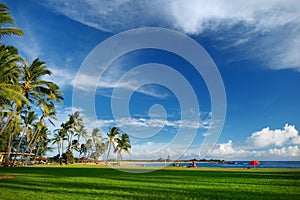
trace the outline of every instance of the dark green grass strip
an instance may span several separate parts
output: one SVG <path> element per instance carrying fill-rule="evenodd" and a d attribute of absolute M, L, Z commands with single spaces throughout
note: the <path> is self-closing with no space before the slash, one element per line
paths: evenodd
<path fill-rule="evenodd" d="M 199 170 L 167 169 L 159 170 L 148 173 L 133 174 L 103 167 L 38 167 L 16 168 L 0 168 L 0 176 L 9 175 L 15 178 L 0 179 L 0 199 L 107 199 L 300 199 L 300 170 L 246 170 L 242 169 L 236 170 Z"/>

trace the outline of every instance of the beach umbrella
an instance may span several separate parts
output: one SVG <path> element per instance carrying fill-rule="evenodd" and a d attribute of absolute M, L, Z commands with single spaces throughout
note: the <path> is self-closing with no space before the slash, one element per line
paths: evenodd
<path fill-rule="evenodd" d="M 253 160 L 249 162 L 249 165 L 252 165 L 254 167 L 260 164 L 260 162 L 256 160 Z"/>

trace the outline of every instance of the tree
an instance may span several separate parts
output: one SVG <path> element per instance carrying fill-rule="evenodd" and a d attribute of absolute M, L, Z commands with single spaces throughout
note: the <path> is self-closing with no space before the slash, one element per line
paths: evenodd
<path fill-rule="evenodd" d="M 122 134 L 120 138 L 115 138 L 115 140 L 117 144 L 115 150 L 116 154 L 117 152 L 118 160 L 118 161 L 120 165 L 120 160 L 122 160 L 122 151 L 124 151 L 128 153 L 130 153 L 129 149 L 131 148 L 130 140 L 128 134 Z"/>
<path fill-rule="evenodd" d="M 25 97 L 22 94 L 20 85 L 18 84 L 19 82 L 20 72 L 20 68 L 17 64 L 17 62 L 21 61 L 21 59 L 18 55 L 18 53 L 17 49 L 11 46 L 6 46 L 2 44 L 0 44 L 0 97 L 0 106 L 4 108 L 4 105 L 6 105 L 11 101 L 16 104 L 20 105 L 25 101 Z"/>
<path fill-rule="evenodd" d="M 86 137 L 86 129 L 84 126 L 83 120 L 78 111 L 77 111 L 70 115 L 69 114 L 69 119 L 64 123 L 61 124 L 61 128 L 60 130 L 64 133 L 65 133 L 67 140 L 68 143 L 66 152 L 65 156 L 66 158 L 65 163 L 68 164 L 69 162 L 68 156 L 73 150 L 80 151 L 80 141 L 79 141 L 81 137 Z M 73 139 L 76 135 L 77 137 L 77 139 Z"/>
<path fill-rule="evenodd" d="M 53 103 L 54 102 L 62 103 L 63 95 L 56 84 L 45 80 L 44 79 L 46 75 L 52 75 L 51 71 L 48 68 L 45 64 L 45 62 L 38 60 L 40 59 L 36 59 L 29 65 L 27 61 L 23 61 L 23 66 L 21 69 L 22 71 L 20 79 L 21 90 L 22 94 L 31 104 L 35 104 L 40 107 L 44 115 L 42 119 L 46 118 L 45 114 L 54 115 L 55 107 Z M 1 135 L 7 126 L 10 122 L 13 116 L 17 114 L 16 112 L 20 105 L 15 104 L 13 110 L 10 114 L 5 123 L 1 128 L 0 135 Z M 29 108 L 30 110 L 30 105 Z"/>
<path fill-rule="evenodd" d="M 92 158 L 96 164 L 97 162 L 98 164 L 99 157 L 106 152 L 108 143 L 104 141 L 104 139 L 99 129 L 98 128 L 94 128 L 92 132 L 92 137 L 91 141 L 92 141 L 91 145 L 88 144 L 90 153 L 90 158 Z"/>
<path fill-rule="evenodd" d="M 112 127 L 107 134 L 107 135 L 109 139 L 109 144 L 107 156 L 106 161 L 106 165 L 108 164 L 108 160 L 111 149 L 112 144 L 115 150 L 114 138 L 115 139 L 118 134 L 119 136 L 119 129 L 116 127 Z"/>
<path fill-rule="evenodd" d="M 42 60 L 36 59 L 30 64 L 19 56 L 16 48 L 11 46 L 6 46 L 0 43 L 0 144 L 0 148 L 8 151 L 7 162 L 10 158 L 10 151 L 13 150 L 19 152 L 22 144 L 26 145 L 23 152 L 22 159 L 27 151 L 35 152 L 36 156 L 40 156 L 48 149 L 47 145 L 49 141 L 47 137 L 48 127 L 49 123 L 53 125 L 52 119 L 56 119 L 56 103 L 62 103 L 63 99 L 63 95 L 58 86 L 53 82 L 45 80 L 45 76 L 50 76 L 52 73 Z M 7 27 L 7 24 L 15 23 L 9 14 L 9 8 L 4 4 L 0 3 L 0 40 L 4 37 L 12 35 L 23 35 L 22 31 L 16 28 Z M 31 116 L 37 118 L 39 115 L 39 120 L 31 120 L 26 118 Z M 27 112 L 30 114 L 21 115 Z M 63 141 L 61 145 L 63 150 Z M 14 162 L 17 160 L 15 156 Z M 27 157 L 27 162 L 30 157 Z"/>
<path fill-rule="evenodd" d="M 15 35 L 22 36 L 23 34 L 22 30 L 18 29 L 19 28 L 7 27 L 3 27 L 7 24 L 9 24 L 13 25 L 14 23 L 14 21 L 12 17 L 11 17 L 9 13 L 9 9 L 5 4 L 1 3 L 0 4 L 0 38 L 1 40 L 4 36 L 5 37 L 12 35 Z"/>
<path fill-rule="evenodd" d="M 24 141 L 24 138 L 25 134 L 27 139 L 32 132 L 34 122 L 38 119 L 38 118 L 37 114 L 31 111 L 24 111 L 24 115 L 21 116 L 23 123 L 24 128 L 22 132 L 22 134 L 19 140 L 18 146 L 17 147 L 16 152 L 20 152 L 20 150 L 21 146 Z M 16 154 L 12 165 L 14 166 L 16 161 L 17 156 Z"/>
<path fill-rule="evenodd" d="M 8 134 L 9 132 L 9 137 L 7 149 L 7 153 L 5 163 L 4 165 L 7 167 L 10 166 L 10 157 L 12 150 L 13 147 L 12 142 L 13 140 L 17 135 L 23 128 L 20 124 L 19 120 L 20 121 L 18 116 L 15 116 L 13 119 L 13 123 L 11 123 L 7 130 Z"/>
<path fill-rule="evenodd" d="M 9 124 L 12 119 L 16 114 L 17 109 L 26 102 L 26 99 L 22 93 L 22 89 L 19 83 L 21 72 L 19 66 L 15 63 L 21 61 L 21 59 L 18 55 L 17 49 L 13 47 L 0 44 L 0 107 L 2 112 L 1 119 L 2 125 L 1 123 L 0 136 L 4 131 Z"/>

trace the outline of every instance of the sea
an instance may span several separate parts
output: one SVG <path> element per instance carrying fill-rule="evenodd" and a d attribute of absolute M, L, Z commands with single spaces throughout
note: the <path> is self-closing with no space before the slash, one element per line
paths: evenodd
<path fill-rule="evenodd" d="M 223 163 L 205 162 L 195 163 L 198 168 L 202 168 L 200 167 L 207 168 L 279 168 L 300 169 L 300 161 L 260 161 L 260 164 L 254 167 L 254 166 L 249 165 L 249 161 L 234 161 L 231 163 Z M 155 166 L 159 167 L 160 166 L 173 166 L 173 163 L 166 163 L 168 164 L 162 163 L 148 163 L 143 166 Z M 182 167 L 189 167 L 190 163 L 186 162 L 188 163 L 180 163 L 181 168 Z"/>

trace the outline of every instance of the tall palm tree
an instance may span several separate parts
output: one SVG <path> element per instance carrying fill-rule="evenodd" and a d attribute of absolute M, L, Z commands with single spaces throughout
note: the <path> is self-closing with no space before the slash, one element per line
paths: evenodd
<path fill-rule="evenodd" d="M 78 143 L 81 136 L 85 136 L 86 132 L 86 130 L 84 126 L 83 120 L 78 111 L 77 111 L 70 115 L 69 120 L 65 123 L 67 129 L 69 133 L 69 144 L 68 149 L 71 150 L 72 148 L 72 142 L 73 136 L 77 136 L 78 140 L 77 139 Z"/>
<path fill-rule="evenodd" d="M 58 129 L 54 130 L 55 133 L 53 138 L 52 139 L 52 145 L 56 143 L 57 145 L 58 154 L 58 158 L 60 162 L 61 165 L 62 163 L 62 159 L 61 157 L 63 153 L 64 149 L 64 141 L 67 140 L 66 135 L 66 130 L 64 129 Z"/>
<path fill-rule="evenodd" d="M 116 149 L 115 147 L 115 152 L 117 152 L 119 163 L 120 165 L 120 160 L 122 160 L 122 151 L 124 151 L 128 153 L 130 153 L 129 149 L 131 148 L 130 140 L 128 134 L 123 134 L 122 133 L 121 138 L 115 138 L 115 140 L 117 144 Z"/>
<path fill-rule="evenodd" d="M 12 100 L 14 103 L 19 105 L 22 104 L 22 100 L 25 100 L 24 96 L 21 93 L 21 88 L 18 83 L 19 82 L 20 72 L 20 67 L 16 63 L 22 60 L 18 55 L 18 53 L 17 49 L 11 46 L 6 46 L 2 44 L 0 44 L 0 96 L 0 106 L 2 106 L 8 102 L 8 101 Z"/>
<path fill-rule="evenodd" d="M 20 72 L 21 72 L 19 67 L 16 63 L 22 60 L 18 55 L 17 49 L 13 47 L 0 44 L 0 108 L 2 113 L 1 118 L 2 125 L 1 123 L 0 136 L 7 127 L 12 119 L 16 114 L 17 109 L 25 103 L 27 103 L 26 99 L 22 93 L 22 89 L 20 85 L 19 86 Z"/>
<path fill-rule="evenodd" d="M 40 78 L 43 74 L 47 74 L 51 73 L 44 64 L 44 62 L 40 62 L 37 58 L 30 67 L 24 69 L 26 76 L 24 84 L 23 82 L 24 87 L 25 95 L 30 101 L 34 102 L 39 107 L 42 114 L 37 125 L 26 150 L 30 149 L 30 153 L 31 153 L 38 140 L 43 132 L 44 128 L 48 129 L 47 128 L 47 124 L 45 120 L 48 119 L 51 124 L 53 124 L 52 119 L 56 119 L 56 111 L 55 102 L 62 103 L 63 98 L 58 86 L 51 82 L 46 81 Z M 29 155 L 27 158 L 25 164 L 29 161 Z"/>
<path fill-rule="evenodd" d="M 107 144 L 109 143 L 105 142 L 105 141 L 99 129 L 98 128 L 94 128 L 92 132 L 92 145 L 90 157 L 93 158 L 94 162 L 97 163 L 99 158 L 103 154 L 104 154 L 107 149 Z"/>
<path fill-rule="evenodd" d="M 116 135 L 119 135 L 119 129 L 116 127 L 112 127 L 107 134 L 107 135 L 109 138 L 109 144 L 107 156 L 106 161 L 106 165 L 108 164 L 108 160 L 111 149 L 112 144 L 115 149 L 114 139 L 118 136 Z"/>
<path fill-rule="evenodd" d="M 84 126 L 83 120 L 78 111 L 77 111 L 70 115 L 69 114 L 69 119 L 64 123 L 61 124 L 61 128 L 60 130 L 64 132 L 66 134 L 67 138 L 68 146 L 67 144 L 66 158 L 65 163 L 68 164 L 69 162 L 69 154 L 75 149 L 76 151 L 80 151 L 79 141 L 81 137 L 86 137 L 86 129 Z M 77 137 L 77 139 L 73 139 L 76 135 Z"/>
<path fill-rule="evenodd" d="M 63 94 L 60 92 L 59 87 L 55 84 L 51 82 L 44 80 L 44 76 L 53 74 L 51 72 L 45 64 L 45 62 L 38 60 L 40 59 L 36 59 L 29 65 L 27 61 L 23 62 L 21 81 L 20 79 L 21 85 L 22 95 L 24 95 L 27 100 L 32 104 L 36 103 L 39 107 L 47 104 L 54 104 L 52 102 L 55 102 L 62 103 L 63 98 Z M 15 104 L 13 111 L 7 119 L 4 125 L 1 127 L 0 136 L 9 123 L 13 115 L 15 115 L 17 110 L 19 106 Z M 47 102 L 47 101 L 51 101 L 51 102 Z"/>
<path fill-rule="evenodd" d="M 57 147 L 59 158 L 61 154 L 60 152 L 62 151 L 60 150 L 62 145 L 61 139 L 62 140 L 60 135 L 58 134 L 60 133 L 55 133 L 53 136 L 52 141 L 52 145 L 57 144 Z"/>
<path fill-rule="evenodd" d="M 20 29 L 11 27 L 3 27 L 4 25 L 9 24 L 14 24 L 14 20 L 13 19 L 10 15 L 9 13 L 9 9 L 5 4 L 1 3 L 0 4 L 0 39 L 7 36 L 14 35 L 22 36 L 23 34 L 23 33 Z"/>
<path fill-rule="evenodd" d="M 23 127 L 21 126 L 19 116 L 15 116 L 13 119 L 13 123 L 11 123 L 7 130 L 8 134 L 9 132 L 9 137 L 7 149 L 7 153 L 5 162 L 5 166 L 7 166 L 7 168 L 10 164 L 10 157 L 12 150 L 12 143 L 13 139 L 17 136 L 18 133 L 22 131 Z"/>
<path fill-rule="evenodd" d="M 48 144 L 50 141 L 48 137 L 48 136 L 50 132 L 46 127 L 43 127 L 43 128 L 38 137 L 35 144 L 34 148 L 32 148 L 32 150 L 34 149 L 35 151 L 34 162 L 35 162 L 37 157 L 40 157 L 44 155 L 47 149 Z"/>
<path fill-rule="evenodd" d="M 22 144 L 24 140 L 24 136 L 29 137 L 30 133 L 32 133 L 33 124 L 38 118 L 37 114 L 31 111 L 25 111 L 25 115 L 23 115 L 21 116 L 23 123 L 24 128 L 21 135 L 16 151 L 16 152 L 20 152 L 21 144 Z M 16 154 L 12 164 L 14 167 L 16 160 L 17 156 Z"/>

